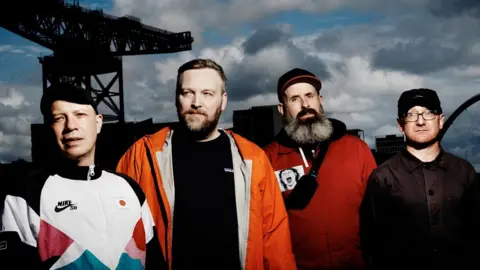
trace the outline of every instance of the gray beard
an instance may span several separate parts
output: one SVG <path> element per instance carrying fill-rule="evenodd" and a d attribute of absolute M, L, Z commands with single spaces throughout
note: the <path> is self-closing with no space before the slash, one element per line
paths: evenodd
<path fill-rule="evenodd" d="M 305 122 L 302 122 L 296 119 L 289 117 L 285 118 L 286 122 L 284 129 L 288 137 L 298 145 L 303 145 L 316 144 L 324 141 L 330 138 L 333 132 L 333 127 L 331 122 L 326 116 L 322 115 L 317 115 L 314 119 L 310 119 Z"/>

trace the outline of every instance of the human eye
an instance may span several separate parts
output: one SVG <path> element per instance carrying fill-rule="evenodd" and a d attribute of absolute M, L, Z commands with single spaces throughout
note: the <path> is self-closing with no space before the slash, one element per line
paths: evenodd
<path fill-rule="evenodd" d="M 411 120 L 415 120 L 417 117 L 417 113 L 412 112 L 408 112 L 407 114 L 406 112 L 405 118 L 410 121 Z"/>
<path fill-rule="evenodd" d="M 211 91 L 206 91 L 202 93 L 204 94 L 203 95 L 210 97 L 214 95 L 213 94 Z"/>
<path fill-rule="evenodd" d="M 182 96 L 186 96 L 190 94 L 192 94 L 192 92 L 188 90 L 182 90 L 181 93 Z"/>
<path fill-rule="evenodd" d="M 64 117 L 60 115 L 61 116 L 55 116 L 52 118 L 52 122 L 56 123 L 57 122 L 61 121 L 65 118 Z"/>

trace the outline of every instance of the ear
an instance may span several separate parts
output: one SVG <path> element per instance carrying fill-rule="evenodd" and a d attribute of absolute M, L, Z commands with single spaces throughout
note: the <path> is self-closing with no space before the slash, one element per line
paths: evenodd
<path fill-rule="evenodd" d="M 440 129 L 443 129 L 444 121 L 445 118 L 443 114 L 440 114 L 439 119 L 439 125 Z"/>
<path fill-rule="evenodd" d="M 323 104 L 323 96 L 321 95 L 319 95 L 319 100 L 320 104 Z"/>
<path fill-rule="evenodd" d="M 403 133 L 404 133 L 404 123 L 402 119 L 398 118 L 397 119 L 397 126 L 400 132 Z"/>
<path fill-rule="evenodd" d="M 282 103 L 280 103 L 277 105 L 277 109 L 279 113 L 283 116 L 284 116 L 284 107 Z"/>
<path fill-rule="evenodd" d="M 98 114 L 97 116 L 96 114 L 96 120 L 97 134 L 99 134 L 101 130 L 103 123 L 103 116 L 102 114 Z"/>
<path fill-rule="evenodd" d="M 179 100 L 181 92 L 181 77 L 183 74 L 179 75 L 177 75 L 177 82 L 175 90 L 175 105 L 178 109 L 179 104 Z"/>
<path fill-rule="evenodd" d="M 227 92 L 223 92 L 222 97 L 222 112 L 224 111 L 227 106 L 228 96 L 227 97 Z"/>

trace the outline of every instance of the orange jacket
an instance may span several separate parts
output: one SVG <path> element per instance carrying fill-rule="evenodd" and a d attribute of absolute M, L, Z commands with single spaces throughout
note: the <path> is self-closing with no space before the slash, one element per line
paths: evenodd
<path fill-rule="evenodd" d="M 287 214 L 272 166 L 263 150 L 251 142 L 232 132 L 227 131 L 231 141 L 232 156 L 233 160 L 236 203 L 237 209 L 240 256 L 242 269 L 296 269 L 294 258 L 291 247 L 290 235 Z M 167 127 L 154 134 L 145 136 L 136 142 L 124 155 L 118 163 L 117 171 L 127 174 L 139 183 L 146 195 L 156 226 L 159 241 L 166 259 L 171 269 L 172 243 L 172 219 L 174 200 L 174 182 L 172 168 L 172 150 L 171 139 L 174 129 Z"/>

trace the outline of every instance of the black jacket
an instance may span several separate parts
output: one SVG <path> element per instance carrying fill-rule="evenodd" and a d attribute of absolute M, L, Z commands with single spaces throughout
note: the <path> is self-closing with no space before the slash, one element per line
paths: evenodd
<path fill-rule="evenodd" d="M 442 150 L 434 161 L 426 163 L 422 162 L 405 150 L 377 168 L 371 175 L 360 212 L 362 249 L 368 264 L 372 269 L 416 269 L 420 267 L 448 269 L 479 269 L 480 254 L 479 250 L 480 236 L 480 186 L 473 166 L 466 161 Z"/>

